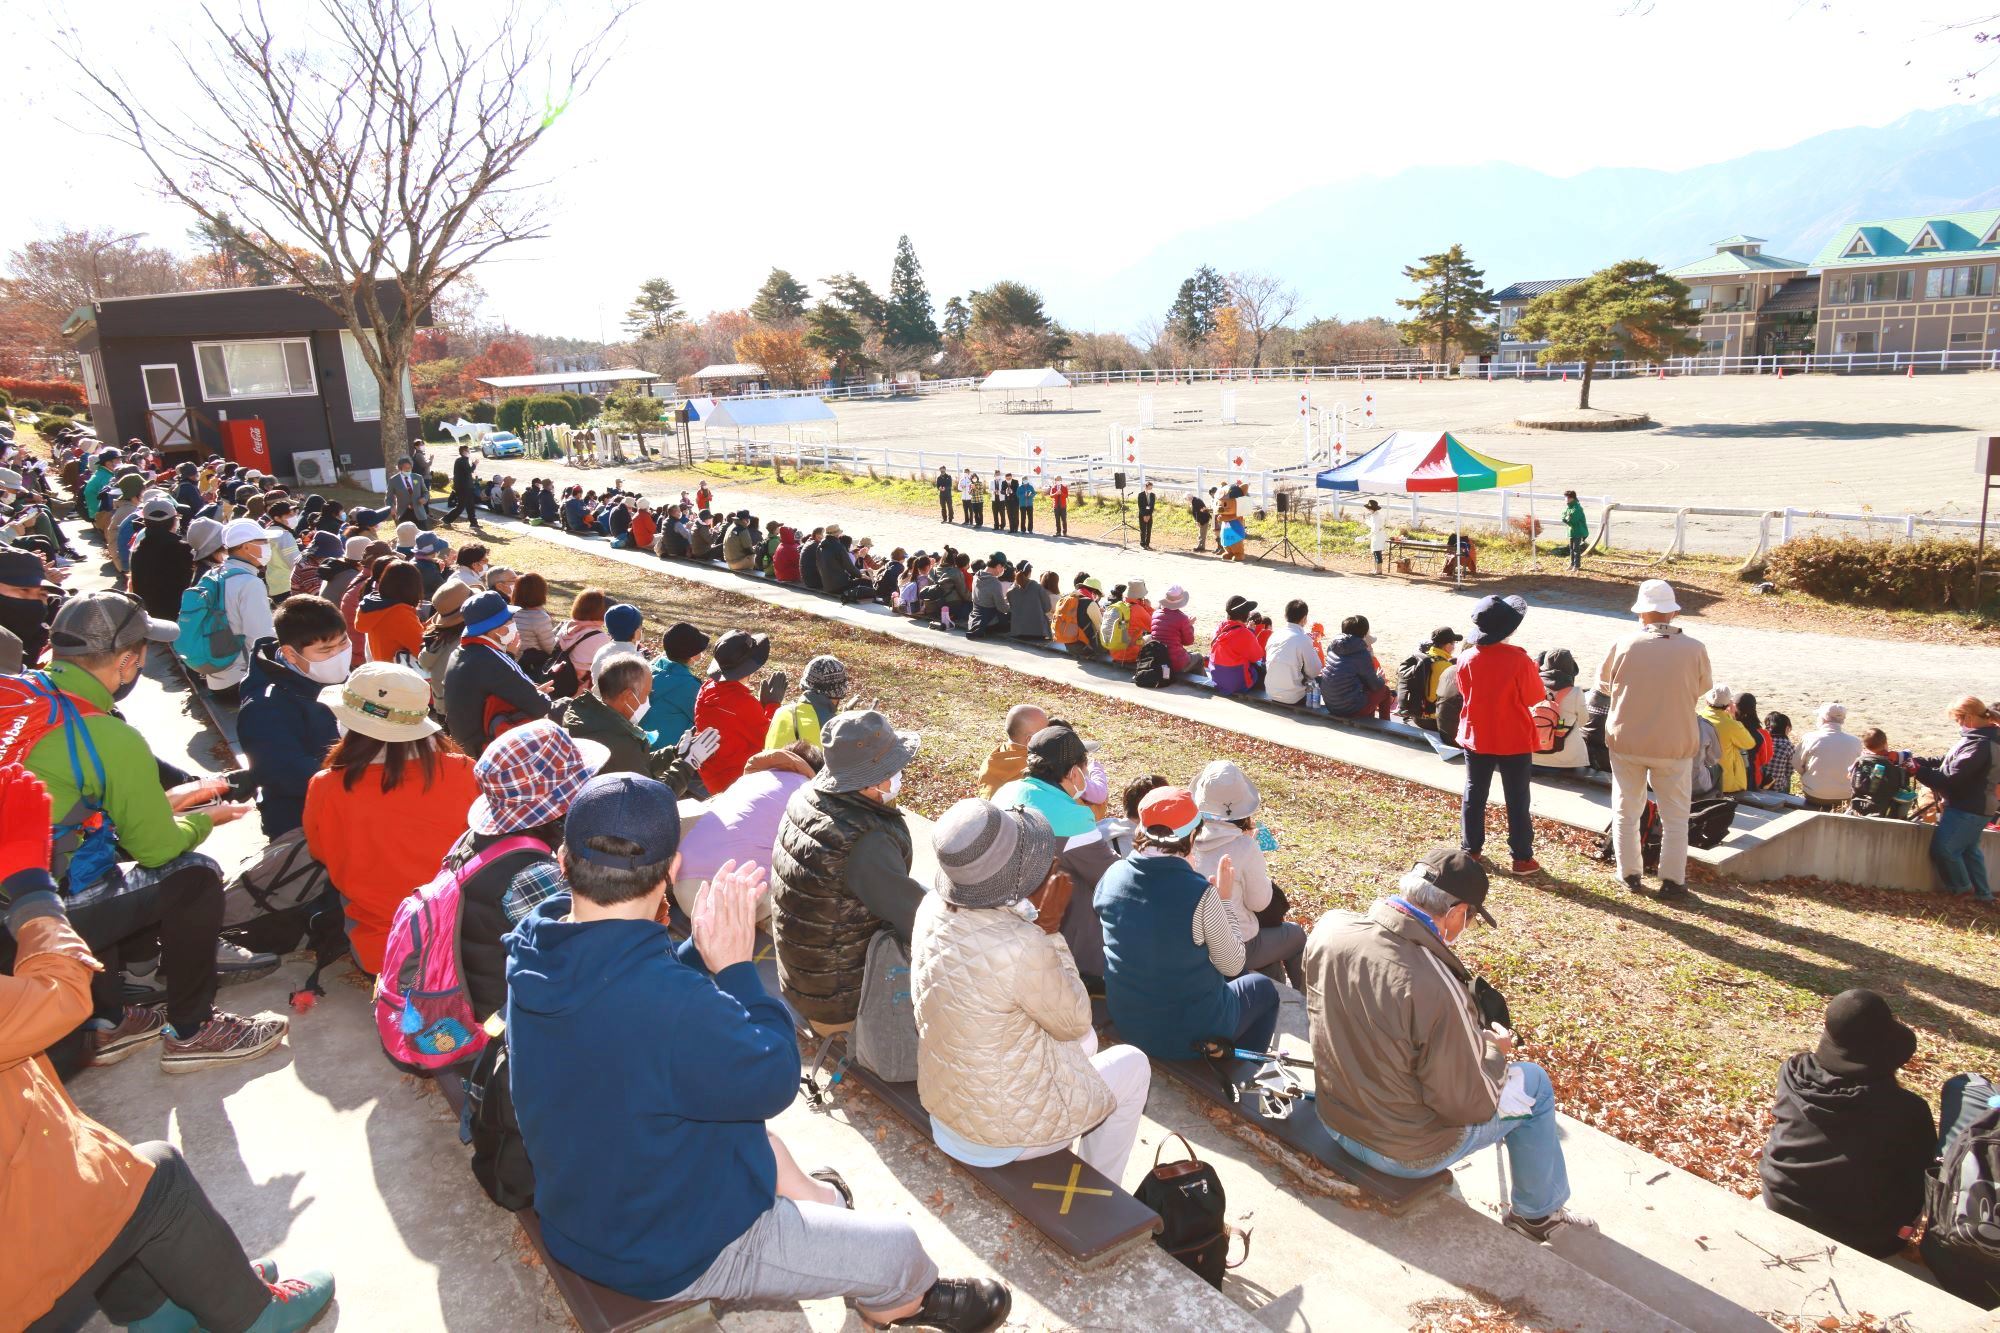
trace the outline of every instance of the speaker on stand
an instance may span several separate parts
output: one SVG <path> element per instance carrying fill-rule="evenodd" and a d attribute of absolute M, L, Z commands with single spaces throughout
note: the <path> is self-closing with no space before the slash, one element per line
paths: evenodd
<path fill-rule="evenodd" d="M 1132 529 L 1127 517 L 1126 503 L 1127 475 L 1122 469 L 1114 473 L 1114 487 L 1118 494 L 1118 520 L 1105 534 L 1105 539 L 1109 540 L 1115 537 L 1121 548 L 1127 547 Z"/>
<path fill-rule="evenodd" d="M 1298 508 L 1296 495 L 1282 487 L 1273 493 L 1281 525 L 1281 535 L 1256 554 L 1259 559 L 1274 556 L 1285 559 L 1295 565 L 1303 564 L 1316 570 L 1323 568 L 1289 537 L 1289 526 L 1294 510 Z"/>

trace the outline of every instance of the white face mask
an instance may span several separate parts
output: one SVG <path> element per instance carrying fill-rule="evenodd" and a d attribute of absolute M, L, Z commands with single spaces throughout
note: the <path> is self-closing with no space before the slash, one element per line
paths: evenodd
<path fill-rule="evenodd" d="M 886 797 L 890 800 L 896 799 L 902 786 L 900 769 L 890 778 L 886 791 Z"/>
<path fill-rule="evenodd" d="M 320 660 L 305 659 L 301 656 L 298 661 L 303 663 L 304 674 L 318 683 L 330 685 L 343 683 L 348 677 L 352 663 L 352 644 L 344 647 L 332 657 Z"/>

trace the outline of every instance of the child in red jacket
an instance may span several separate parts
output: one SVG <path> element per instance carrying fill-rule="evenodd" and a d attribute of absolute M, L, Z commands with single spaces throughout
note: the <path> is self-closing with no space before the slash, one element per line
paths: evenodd
<path fill-rule="evenodd" d="M 756 694 L 743 681 L 765 665 L 771 652 L 770 636 L 733 630 L 717 639 L 705 682 L 696 696 L 692 727 L 697 732 L 714 727 L 720 738 L 716 750 L 700 768 L 701 780 L 711 796 L 719 795 L 741 776 L 750 757 L 762 749 L 771 718 L 788 685 L 784 671 L 772 671 Z"/>

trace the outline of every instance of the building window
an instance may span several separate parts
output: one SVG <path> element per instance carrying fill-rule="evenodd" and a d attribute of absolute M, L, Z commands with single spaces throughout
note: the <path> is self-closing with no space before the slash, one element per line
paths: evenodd
<path fill-rule="evenodd" d="M 101 406 L 104 400 L 98 379 L 98 369 L 96 356 L 89 352 L 79 353 L 86 402 L 92 410 L 90 414 L 94 422 L 98 419 Z"/>
<path fill-rule="evenodd" d="M 316 391 L 309 342 L 305 338 L 226 342 L 194 343 L 203 398 L 209 402 L 314 395 Z"/>
<path fill-rule="evenodd" d="M 1927 299 L 1936 299 L 1979 296 L 1988 296 L 1994 294 L 1996 264 L 1966 265 L 1931 270 L 1926 274 L 1925 293 Z"/>
<path fill-rule="evenodd" d="M 1835 352 L 1842 354 L 1873 354 L 1876 350 L 1877 335 L 1875 331 L 1840 332 L 1836 338 Z"/>
<path fill-rule="evenodd" d="M 1834 278 L 1829 287 L 1829 303 L 1839 304 L 1913 300 L 1916 286 L 1914 272 L 1906 270 L 1893 271 L 1852 275 Z"/>
<path fill-rule="evenodd" d="M 1727 343 L 1722 339 L 1708 339 L 1703 342 L 1703 350 L 1701 355 L 1714 357 L 1723 355 Z"/>
<path fill-rule="evenodd" d="M 1970 330 L 1951 333 L 1949 342 L 1952 349 L 1959 350 L 1970 348 L 1983 348 L 1985 336 L 1982 330 Z"/>
<path fill-rule="evenodd" d="M 380 420 L 381 410 L 379 383 L 361 351 L 358 340 L 350 331 L 342 330 L 339 335 L 352 419 L 358 422 Z M 406 415 L 415 415 L 414 392 L 406 367 L 403 382 L 403 404 Z"/>
<path fill-rule="evenodd" d="M 1927 223 L 1912 242 L 1910 247 L 1911 251 L 1942 249 L 1942 244 L 1931 225 Z"/>
<path fill-rule="evenodd" d="M 1874 252 L 1863 233 L 1857 232 L 1843 252 L 1845 257 L 1862 256 L 1872 256 Z"/>

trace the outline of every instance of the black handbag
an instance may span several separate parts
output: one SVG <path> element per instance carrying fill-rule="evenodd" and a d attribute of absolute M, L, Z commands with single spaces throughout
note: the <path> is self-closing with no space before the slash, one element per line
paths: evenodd
<path fill-rule="evenodd" d="M 1270 899 L 1265 907 L 1254 914 L 1260 929 L 1268 929 L 1283 925 L 1286 921 L 1289 911 L 1289 902 L 1281 887 L 1272 884 Z"/>
<path fill-rule="evenodd" d="M 503 1024 L 499 1033 L 492 1036 L 467 1075 L 454 1068 L 438 1071 L 437 1078 L 464 1077 L 467 1096 L 465 1119 L 473 1149 L 472 1168 L 476 1179 L 491 1199 L 505 1210 L 519 1211 L 532 1205 L 534 1197 L 534 1173 L 515 1116 L 511 1095 L 511 1069 Z"/>
<path fill-rule="evenodd" d="M 1234 1230 L 1225 1222 L 1226 1200 L 1222 1184 L 1213 1168 L 1199 1159 L 1183 1135 L 1171 1134 L 1188 1153 L 1188 1160 L 1163 1164 L 1158 1160 L 1166 1141 L 1156 1151 L 1155 1162 L 1134 1196 L 1161 1216 L 1164 1226 L 1156 1240 L 1161 1248 L 1212 1286 L 1220 1288 L 1226 1269 L 1240 1265 L 1248 1256 L 1249 1234 L 1243 1233 L 1244 1254 L 1234 1266 L 1227 1261 L 1228 1241 Z"/>

